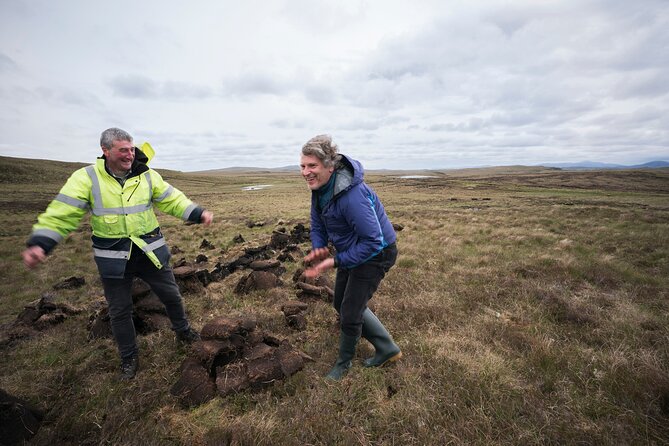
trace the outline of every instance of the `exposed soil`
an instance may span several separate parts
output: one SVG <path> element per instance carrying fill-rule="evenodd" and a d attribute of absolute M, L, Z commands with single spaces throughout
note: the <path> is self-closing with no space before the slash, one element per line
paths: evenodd
<path fill-rule="evenodd" d="M 256 323 L 252 319 L 220 317 L 207 323 L 201 331 L 202 340 L 193 344 L 190 355 L 184 361 L 180 369 L 180 378 L 171 389 L 171 393 L 177 397 L 183 406 L 195 406 L 210 400 L 217 395 L 224 396 L 243 391 L 261 389 L 292 375 L 303 368 L 305 359 L 311 358 L 296 350 L 286 341 L 256 330 Z"/>

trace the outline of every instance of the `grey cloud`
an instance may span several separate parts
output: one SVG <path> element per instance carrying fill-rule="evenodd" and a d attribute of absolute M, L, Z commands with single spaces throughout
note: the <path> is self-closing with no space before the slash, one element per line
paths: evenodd
<path fill-rule="evenodd" d="M 645 72 L 638 73 L 633 76 L 627 76 L 616 84 L 612 89 L 613 96 L 620 99 L 639 97 L 660 97 L 669 93 L 669 66 L 661 70 L 648 70 Z"/>
<path fill-rule="evenodd" d="M 395 103 L 395 83 L 385 78 L 373 78 L 359 83 L 357 81 L 354 85 L 350 85 L 345 93 L 347 98 L 352 104 L 363 107 L 374 108 L 381 108 Z"/>
<path fill-rule="evenodd" d="M 188 166 L 188 170 L 203 170 L 234 166 L 275 167 L 296 164 L 299 157 L 299 149 L 304 141 L 285 139 L 260 140 L 244 138 L 237 141 L 227 141 L 223 138 L 215 141 L 194 140 L 190 145 L 191 151 L 178 150 L 175 140 L 164 144 L 160 161 L 168 168 L 183 170 L 183 166 Z"/>
<path fill-rule="evenodd" d="M 337 130 L 376 130 L 380 128 L 381 122 L 377 120 L 350 120 L 336 126 Z"/>
<path fill-rule="evenodd" d="M 359 142 L 368 143 L 374 143 L 374 144 L 378 143 L 378 134 L 374 133 L 364 132 L 366 133 L 356 133 L 354 140 Z"/>
<path fill-rule="evenodd" d="M 85 91 L 81 91 L 68 89 L 62 92 L 60 96 L 63 102 L 67 104 L 85 107 L 89 107 L 92 105 L 100 105 L 101 103 L 100 99 L 95 95 L 89 92 Z"/>
<path fill-rule="evenodd" d="M 528 10 L 529 5 L 524 5 L 523 9 L 508 7 L 501 10 L 497 10 L 486 15 L 484 15 L 485 20 L 491 22 L 501 30 L 507 38 L 512 36 L 526 25 L 530 19 L 528 16 L 530 13 Z"/>
<path fill-rule="evenodd" d="M 279 76 L 274 75 L 264 72 L 253 72 L 246 73 L 227 79 L 223 82 L 223 89 L 225 93 L 234 96 L 241 96 L 255 94 L 259 94 L 280 95 L 288 92 L 294 87 L 289 83 L 280 79 Z"/>
<path fill-rule="evenodd" d="M 495 138 L 489 142 L 489 145 L 495 148 L 519 148 L 538 147 L 545 148 L 545 139 L 540 136 L 532 134 L 514 134 L 505 134 L 503 138 Z"/>
<path fill-rule="evenodd" d="M 213 131 L 193 132 L 163 131 L 157 131 L 150 129 L 139 129 L 137 134 L 141 134 L 144 137 L 155 139 L 160 139 L 166 141 L 171 141 L 177 139 L 199 140 L 212 141 L 220 141 L 222 138 L 227 140 L 244 138 L 247 136 L 238 132 Z"/>
<path fill-rule="evenodd" d="M 0 53 L 0 73 L 4 73 L 13 72 L 17 70 L 18 66 L 14 60 L 10 57 L 3 53 Z"/>
<path fill-rule="evenodd" d="M 171 81 L 163 83 L 161 90 L 161 96 L 167 98 L 180 99 L 191 98 L 200 99 L 210 97 L 213 95 L 213 90 L 206 86 L 194 85 L 182 82 Z"/>
<path fill-rule="evenodd" d="M 381 115 L 377 117 L 362 119 L 350 119 L 335 126 L 337 130 L 356 131 L 364 131 L 377 130 L 383 127 L 391 126 L 397 124 L 406 122 L 410 119 L 406 116 L 394 115 L 387 116 Z"/>
<path fill-rule="evenodd" d="M 100 104 L 100 100 L 95 94 L 82 90 L 76 90 L 68 88 L 42 86 L 34 88 L 30 88 L 16 86 L 2 90 L 0 96 L 5 98 L 9 102 L 16 104 L 45 104 L 54 105 L 59 107 L 66 106 L 78 106 L 85 107 L 96 106 Z"/>
<path fill-rule="evenodd" d="M 261 150 L 266 148 L 267 144 L 263 143 L 253 142 L 238 142 L 240 143 L 229 144 L 220 144 L 216 146 L 210 148 L 207 152 L 209 154 L 214 154 L 222 152 L 226 153 L 226 155 L 242 155 L 247 154 L 250 152 Z"/>
<path fill-rule="evenodd" d="M 246 144 L 246 135 L 237 136 L 220 133 L 201 132 L 197 133 L 167 132 L 143 132 L 136 132 L 136 139 L 148 139 L 155 148 L 160 150 L 161 160 L 176 163 L 189 164 L 194 160 L 206 160 L 211 163 L 228 163 L 227 156 L 235 156 L 250 152 L 244 152 L 258 147 Z M 182 169 L 181 165 L 175 164 L 174 168 Z"/>
<path fill-rule="evenodd" d="M 109 85 L 112 87 L 113 93 L 117 96 L 128 98 L 140 98 L 142 99 L 153 98 L 157 96 L 158 88 L 158 84 L 153 80 L 141 75 L 121 75 L 123 76 L 118 76 L 109 81 Z"/>
<path fill-rule="evenodd" d="M 330 84 L 315 81 L 304 73 L 296 73 L 290 76 L 284 74 L 265 71 L 250 71 L 227 78 L 223 81 L 223 89 L 224 95 L 240 97 L 259 95 L 284 96 L 292 94 L 299 94 L 309 102 L 320 105 L 332 105 L 339 101 L 338 94 Z"/>
<path fill-rule="evenodd" d="M 303 129 L 308 127 L 307 122 L 293 119 L 280 119 L 272 120 L 269 125 L 276 128 L 287 129 Z"/>
<path fill-rule="evenodd" d="M 427 127 L 427 130 L 433 132 L 447 131 L 470 132 L 476 132 L 486 128 L 490 127 L 490 121 L 485 119 L 479 118 L 471 118 L 466 121 L 457 123 L 446 123 L 434 124 Z"/>
<path fill-rule="evenodd" d="M 291 120 L 285 119 L 278 119 L 270 122 L 270 126 L 283 129 L 292 128 L 293 128 L 293 123 Z"/>
<path fill-rule="evenodd" d="M 307 86 L 304 90 L 304 95 L 306 99 L 314 103 L 319 104 L 327 105 L 335 103 L 337 99 L 337 95 L 333 89 L 329 86 L 321 85 L 313 85 Z"/>
<path fill-rule="evenodd" d="M 391 107 L 405 107 L 429 102 L 439 110 L 454 112 L 454 104 L 458 104 L 460 115 L 475 115 L 483 111 L 496 112 L 495 121 L 497 125 L 528 125 L 534 122 L 565 123 L 578 114 L 589 113 L 603 106 L 606 97 L 637 97 L 665 93 L 669 88 L 662 70 L 655 76 L 638 75 L 651 61 L 664 67 L 668 66 L 669 24 L 667 9 L 657 7 L 649 26 L 641 26 L 644 14 L 634 13 L 640 9 L 639 5 L 632 7 L 620 2 L 610 12 L 606 2 L 586 2 L 585 13 L 578 15 L 571 4 L 537 5 L 522 9 L 499 8 L 478 16 L 474 13 L 442 20 L 412 35 L 384 41 L 366 64 L 350 77 L 345 94 L 352 105 L 364 108 L 379 109 Z M 464 126 L 435 123 L 429 130 L 464 130 Z M 620 66 L 621 62 L 630 63 L 629 67 Z M 658 8 L 666 11 L 658 15 Z M 596 18 L 597 27 L 591 25 Z M 644 56 L 649 51 L 653 57 Z"/>
<path fill-rule="evenodd" d="M 354 2 L 348 5 L 352 10 L 339 4 L 324 2 L 314 2 L 310 0 L 294 0 L 286 2 L 281 11 L 285 18 L 296 27 L 307 29 L 314 34 L 320 34 L 324 33 L 333 34 L 341 31 L 342 25 L 348 23 L 361 20 L 363 7 Z"/>
<path fill-rule="evenodd" d="M 537 122 L 538 120 L 537 114 L 534 111 L 525 109 L 526 110 L 515 110 L 498 113 L 493 113 L 490 119 L 490 123 L 494 125 L 500 125 L 506 127 L 520 127 L 529 125 Z"/>
<path fill-rule="evenodd" d="M 131 74 L 118 76 L 112 79 L 108 82 L 112 89 L 113 93 L 117 96 L 134 99 L 167 99 L 171 100 L 190 99 L 200 99 L 214 96 L 214 92 L 210 87 L 206 86 L 191 84 L 186 82 L 172 81 L 158 82 L 145 76 Z"/>

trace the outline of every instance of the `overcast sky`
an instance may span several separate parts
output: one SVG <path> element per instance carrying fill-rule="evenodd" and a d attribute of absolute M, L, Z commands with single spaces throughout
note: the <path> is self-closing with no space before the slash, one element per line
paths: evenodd
<path fill-rule="evenodd" d="M 589 160 L 625 164 L 669 159 L 669 0 L 507 0 L 383 0 L 109 1 L 85 0 L 1 0 L 0 11 L 0 155 L 91 162 L 100 154 L 99 135 L 107 127 L 120 127 L 130 132 L 138 143 L 147 139 L 157 151 L 152 166 L 188 171 L 240 166 L 274 167 L 298 164 L 301 145 L 316 134 L 331 133 L 342 152 L 361 160 L 367 168 L 449 168 Z"/>

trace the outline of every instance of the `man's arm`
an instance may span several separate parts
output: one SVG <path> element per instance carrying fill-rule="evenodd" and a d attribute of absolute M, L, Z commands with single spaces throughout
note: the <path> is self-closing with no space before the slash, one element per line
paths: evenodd
<path fill-rule="evenodd" d="M 27 243 L 29 247 L 22 252 L 23 263 L 29 268 L 33 268 L 45 260 L 47 255 L 71 232 L 77 228 L 81 220 L 90 208 L 89 197 L 91 184 L 90 178 L 83 168 L 72 174 L 60 191 L 44 212 L 38 216 L 37 222 L 33 227 L 33 231 Z"/>
<path fill-rule="evenodd" d="M 312 247 L 314 250 L 326 247 L 328 243 L 328 235 L 326 229 L 321 220 L 321 217 L 316 209 L 314 204 L 312 204 L 310 215 L 310 238 L 312 243 Z"/>
<path fill-rule="evenodd" d="M 204 209 L 191 201 L 185 194 L 165 181 L 154 169 L 150 171 L 153 187 L 152 195 L 153 201 L 157 208 L 166 213 L 182 219 L 188 222 L 210 225 L 213 221 L 213 213 Z"/>

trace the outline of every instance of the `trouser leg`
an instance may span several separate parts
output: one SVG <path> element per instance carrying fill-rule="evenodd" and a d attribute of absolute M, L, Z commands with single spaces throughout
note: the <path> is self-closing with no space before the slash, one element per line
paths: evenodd
<path fill-rule="evenodd" d="M 340 312 L 340 308 L 344 297 L 344 293 L 346 289 L 348 282 L 349 270 L 344 268 L 338 268 L 336 272 L 334 291 L 333 305 L 338 314 Z"/>
<path fill-rule="evenodd" d="M 340 380 L 351 366 L 351 362 L 355 354 L 355 349 L 362 332 L 363 316 L 368 301 L 378 286 L 385 272 L 376 262 L 369 262 L 352 269 L 338 268 L 335 283 L 335 294 L 333 305 L 340 315 L 340 323 L 341 327 L 338 357 L 334 366 L 326 377 L 335 380 Z"/>
<path fill-rule="evenodd" d="M 146 256 L 141 256 L 144 257 L 143 262 L 148 263 L 145 267 L 139 269 L 137 275 L 147 283 L 158 297 L 165 307 L 168 316 L 171 322 L 172 328 L 175 332 L 180 332 L 189 328 L 189 323 L 186 316 L 181 295 L 172 270 L 167 264 L 159 270 L 154 266 Z"/>
<path fill-rule="evenodd" d="M 128 277 L 121 279 L 113 279 L 103 278 L 102 280 L 105 296 L 108 306 L 112 332 L 121 358 L 127 358 L 138 354 L 138 350 L 136 340 L 136 334 L 134 324 L 132 319 L 133 305 L 131 293 L 132 277 Z"/>
<path fill-rule="evenodd" d="M 346 277 L 346 282 L 344 286 L 344 275 L 340 278 L 340 272 L 337 273 L 337 278 L 336 287 L 341 294 L 340 300 L 338 300 L 337 292 L 335 292 L 335 305 L 339 306 L 338 310 L 340 315 L 341 328 L 342 332 L 349 336 L 360 337 L 362 330 L 363 318 L 363 314 L 367 306 L 368 301 L 372 297 L 385 273 L 385 272 L 378 262 L 370 261 L 349 270 L 345 273 Z"/>
<path fill-rule="evenodd" d="M 357 343 L 363 331 L 364 315 L 374 314 L 367 309 L 367 305 L 388 270 L 394 265 L 397 255 L 397 250 L 394 244 L 367 262 L 352 269 L 338 268 L 336 276 L 333 305 L 339 314 L 341 327 L 339 355 L 335 364 L 327 377 L 336 380 L 341 379 L 351 365 Z M 380 361 L 372 361 L 371 365 L 381 365 L 389 360 L 384 354 Z M 401 355 L 398 348 L 396 353 L 391 358 L 399 358 Z"/>

